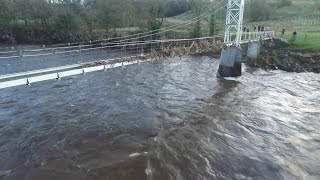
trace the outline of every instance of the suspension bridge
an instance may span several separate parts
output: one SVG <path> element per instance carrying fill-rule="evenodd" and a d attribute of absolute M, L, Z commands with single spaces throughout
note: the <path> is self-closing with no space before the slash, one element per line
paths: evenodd
<path fill-rule="evenodd" d="M 178 56 L 198 54 L 209 51 L 222 49 L 219 67 L 218 76 L 225 77 L 236 77 L 241 75 L 241 52 L 240 45 L 244 43 L 249 43 L 247 55 L 251 58 L 256 58 L 260 50 L 260 45 L 259 41 L 272 39 L 274 33 L 271 31 L 247 32 L 243 32 L 242 28 L 244 5 L 244 0 L 228 0 L 227 4 L 222 1 L 209 10 L 194 18 L 183 23 L 147 32 L 120 37 L 95 40 L 84 42 L 61 44 L 48 46 L 44 45 L 40 48 L 26 49 L 16 50 L 13 48 L 9 51 L 0 52 L 0 58 L 1 64 L 5 64 L 0 67 L 0 89 L 23 85 L 30 85 L 37 82 L 56 79 L 59 80 L 64 77 L 82 74 L 97 71 L 105 71 L 112 68 L 117 68 L 140 63 Z M 168 39 L 168 34 L 187 27 L 210 16 L 212 14 L 227 9 L 225 25 L 225 33 L 214 37 L 188 38 L 181 37 L 172 39 Z"/>

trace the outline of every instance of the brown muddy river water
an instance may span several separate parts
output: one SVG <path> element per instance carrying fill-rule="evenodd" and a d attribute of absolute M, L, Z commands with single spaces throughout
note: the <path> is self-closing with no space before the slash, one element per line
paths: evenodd
<path fill-rule="evenodd" d="M 88 73 L 84 76 L 65 78 L 60 81 L 48 81 L 34 84 L 30 87 L 23 86 L 0 90 L 0 179 L 7 180 L 215 180 L 254 180 L 258 179 L 313 180 L 320 180 L 320 75 L 312 73 L 289 73 L 281 71 L 267 71 L 245 67 L 242 77 L 232 80 L 223 80 L 215 78 L 219 61 L 209 57 L 187 56 L 181 60 L 173 59 L 142 63 L 124 68 L 112 69 L 105 72 Z"/>

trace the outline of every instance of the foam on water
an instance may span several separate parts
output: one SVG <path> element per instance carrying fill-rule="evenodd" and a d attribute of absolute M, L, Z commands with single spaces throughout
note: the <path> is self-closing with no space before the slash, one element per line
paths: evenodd
<path fill-rule="evenodd" d="M 316 91 L 314 92 L 309 96 L 309 100 L 315 101 L 319 101 L 320 103 L 320 91 Z"/>

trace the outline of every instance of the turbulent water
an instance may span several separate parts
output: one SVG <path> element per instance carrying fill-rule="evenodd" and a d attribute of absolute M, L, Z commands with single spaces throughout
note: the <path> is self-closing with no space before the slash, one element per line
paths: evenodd
<path fill-rule="evenodd" d="M 2 90 L 0 94 L 0 179 L 33 180 L 157 180 L 192 180 L 237 179 L 242 180 L 257 179 L 320 180 L 320 75 L 312 73 L 288 73 L 280 71 L 268 71 L 246 67 L 242 77 L 231 80 L 216 79 L 218 61 L 208 57 L 192 56 L 181 59 L 174 59 L 143 63 L 131 66 L 62 79 L 61 81 L 48 81 L 34 84 L 30 87 L 23 86 Z"/>

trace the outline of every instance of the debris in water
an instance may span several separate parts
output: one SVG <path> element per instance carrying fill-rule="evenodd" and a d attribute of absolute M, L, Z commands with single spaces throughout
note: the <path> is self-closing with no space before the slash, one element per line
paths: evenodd
<path fill-rule="evenodd" d="M 0 171 L 0 177 L 3 177 L 9 175 L 12 171 L 13 170 L 8 170 L 6 171 Z"/>
<path fill-rule="evenodd" d="M 134 153 L 129 155 L 130 159 L 131 158 L 137 157 L 143 155 L 147 155 L 148 153 L 149 152 L 145 152 L 141 153 Z"/>

